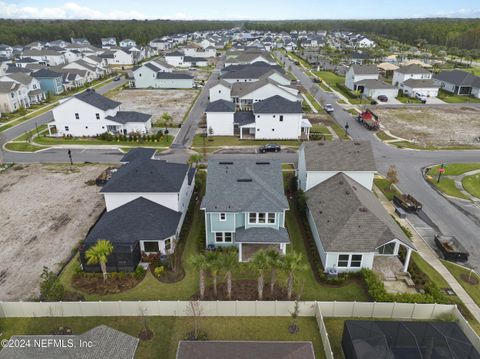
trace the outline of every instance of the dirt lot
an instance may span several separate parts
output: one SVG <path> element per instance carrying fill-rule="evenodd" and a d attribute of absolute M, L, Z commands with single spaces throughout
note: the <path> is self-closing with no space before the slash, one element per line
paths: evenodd
<path fill-rule="evenodd" d="M 103 196 L 99 195 L 99 187 L 86 185 L 85 182 L 96 178 L 106 166 L 95 165 L 74 167 L 70 172 L 70 166 L 64 165 L 36 165 L 16 166 L 0 173 L 0 232 L 0 300 L 24 300 L 38 294 L 38 285 L 43 266 L 46 266 L 55 271 L 59 269 L 59 264 L 69 257 L 73 249 L 86 234 L 104 208 Z"/>
<path fill-rule="evenodd" d="M 174 126 L 182 123 L 185 114 L 189 109 L 199 90 L 191 90 L 159 89 L 153 90 L 125 89 L 111 98 L 122 103 L 121 108 L 124 111 L 137 111 L 147 113 L 152 115 L 152 121 L 154 124 L 159 121 L 163 113 L 168 112 L 172 118 L 171 122 Z"/>
<path fill-rule="evenodd" d="M 476 145 L 480 146 L 480 108 L 464 106 L 464 107 L 454 106 L 450 107 L 414 107 L 398 109 L 375 109 L 375 113 L 379 115 L 382 125 L 386 127 L 392 134 L 413 141 L 423 146 L 430 145 L 438 145 L 443 146 L 464 144 L 462 145 Z"/>

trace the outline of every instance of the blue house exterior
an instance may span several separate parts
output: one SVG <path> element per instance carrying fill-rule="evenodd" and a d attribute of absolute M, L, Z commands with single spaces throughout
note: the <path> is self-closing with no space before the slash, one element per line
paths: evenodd
<path fill-rule="evenodd" d="M 285 211 L 289 208 L 287 199 L 284 194 L 281 166 L 280 161 L 231 160 L 227 161 L 209 160 L 208 167 L 206 194 L 202 202 L 201 209 L 205 211 L 205 235 L 207 248 L 234 246 L 238 248 L 239 261 L 248 261 L 255 252 L 261 249 L 275 249 L 284 255 L 286 252 L 286 245 L 290 242 L 288 233 L 285 227 Z"/>
<path fill-rule="evenodd" d="M 32 74 L 32 77 L 36 78 L 39 82 L 42 90 L 43 91 L 52 95 L 56 95 L 60 94 L 64 92 L 63 81 L 63 75 L 59 73 L 46 69 L 42 69 Z"/>

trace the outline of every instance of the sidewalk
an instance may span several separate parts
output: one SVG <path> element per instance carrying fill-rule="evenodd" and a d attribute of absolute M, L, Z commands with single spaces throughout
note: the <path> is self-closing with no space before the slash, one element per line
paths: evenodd
<path fill-rule="evenodd" d="M 478 306 L 450 272 L 443 264 L 433 250 L 425 241 L 416 230 L 414 226 L 412 226 L 408 220 L 402 219 L 395 215 L 395 207 L 393 205 L 383 194 L 377 187 L 374 187 L 374 191 L 377 196 L 384 207 L 390 214 L 394 215 L 398 222 L 411 230 L 413 236 L 412 241 L 416 247 L 419 255 L 433 267 L 447 282 L 459 298 L 466 306 L 476 320 L 480 322 L 480 309 Z"/>

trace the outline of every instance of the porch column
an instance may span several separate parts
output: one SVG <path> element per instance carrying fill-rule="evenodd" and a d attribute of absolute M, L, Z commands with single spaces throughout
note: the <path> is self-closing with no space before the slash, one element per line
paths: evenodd
<path fill-rule="evenodd" d="M 286 256 L 286 245 L 287 244 L 284 243 L 280 244 L 280 248 L 284 256 L 285 254 Z"/>
<path fill-rule="evenodd" d="M 48 130 L 50 137 L 52 135 L 51 130 L 51 126 L 49 122 L 47 125 Z"/>
<path fill-rule="evenodd" d="M 242 243 L 239 243 L 239 249 L 238 247 L 239 253 L 239 262 L 242 262 L 243 261 L 242 254 Z"/>
<path fill-rule="evenodd" d="M 243 128 L 240 126 L 239 125 L 240 135 L 240 139 L 242 139 Z"/>
<path fill-rule="evenodd" d="M 407 272 L 408 268 L 411 255 L 412 250 L 411 248 L 407 248 L 407 252 L 404 264 L 403 271 L 403 272 Z"/>

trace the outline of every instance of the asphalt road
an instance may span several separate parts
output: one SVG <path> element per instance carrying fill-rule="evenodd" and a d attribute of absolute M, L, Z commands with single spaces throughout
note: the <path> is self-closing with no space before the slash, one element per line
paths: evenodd
<path fill-rule="evenodd" d="M 422 169 L 428 166 L 440 163 L 480 162 L 480 151 L 421 151 L 400 149 L 387 145 L 380 141 L 369 131 L 355 121 L 353 116 L 336 103 L 336 96 L 325 92 L 308 77 L 303 71 L 287 58 L 278 52 L 277 56 L 284 61 L 303 86 L 310 91 L 313 85 L 318 90 L 313 94 L 320 103 L 331 103 L 335 109 L 333 116 L 338 123 L 343 127 L 348 123 L 349 127 L 348 131 L 353 139 L 369 140 L 372 144 L 378 171 L 385 175 L 390 165 L 395 165 L 398 171 L 399 181 L 398 187 L 405 193 L 410 193 L 423 204 L 423 212 L 436 226 L 441 233 L 456 236 L 471 254 L 469 263 L 480 270 L 480 223 L 479 208 L 470 208 L 472 204 L 466 204 L 462 201 L 448 200 L 436 192 L 423 178 Z"/>

